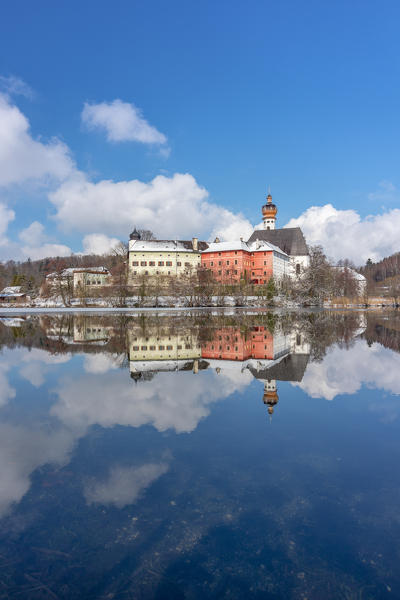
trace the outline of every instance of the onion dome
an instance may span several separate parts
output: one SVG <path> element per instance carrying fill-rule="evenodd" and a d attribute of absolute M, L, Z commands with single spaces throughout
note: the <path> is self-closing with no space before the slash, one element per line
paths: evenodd
<path fill-rule="evenodd" d="M 141 238 L 140 234 L 135 227 L 133 231 L 130 235 L 130 240 L 140 240 Z"/>
<path fill-rule="evenodd" d="M 272 203 L 272 195 L 269 193 L 267 196 L 267 202 L 266 204 L 262 206 L 262 212 L 263 218 L 275 218 L 278 210 L 276 205 Z"/>
<path fill-rule="evenodd" d="M 274 408 L 278 402 L 279 398 L 277 392 L 278 391 L 271 391 L 273 390 L 264 392 L 263 399 L 264 404 L 268 407 L 267 410 L 271 418 L 274 411 Z"/>

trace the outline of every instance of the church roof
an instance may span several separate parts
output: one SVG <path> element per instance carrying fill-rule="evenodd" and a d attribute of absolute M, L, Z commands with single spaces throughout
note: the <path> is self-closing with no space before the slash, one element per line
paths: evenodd
<path fill-rule="evenodd" d="M 249 365 L 249 369 L 255 378 L 265 380 L 273 380 L 284 381 L 301 382 L 303 378 L 309 359 L 309 354 L 295 354 L 291 353 L 283 358 L 279 363 L 275 364 L 269 368 L 267 368 L 260 370 L 255 369 L 253 366 Z"/>
<path fill-rule="evenodd" d="M 248 241 L 250 243 L 259 240 L 267 241 L 281 249 L 282 251 L 291 256 L 301 256 L 308 255 L 309 253 L 305 239 L 301 230 L 298 226 L 294 228 L 270 229 L 271 230 L 265 229 L 254 230 Z"/>
<path fill-rule="evenodd" d="M 129 243 L 129 249 L 137 251 L 165 251 L 186 252 L 184 251 L 195 252 L 202 251 L 209 247 L 205 241 L 198 241 L 198 250 L 193 250 L 193 240 L 131 240 Z"/>

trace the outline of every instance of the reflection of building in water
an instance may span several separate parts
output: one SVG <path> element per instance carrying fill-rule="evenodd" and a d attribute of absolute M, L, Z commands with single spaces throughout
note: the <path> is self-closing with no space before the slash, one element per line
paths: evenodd
<path fill-rule="evenodd" d="M 177 333 L 171 332 L 152 332 L 144 333 L 129 329 L 128 332 L 128 340 L 129 356 L 131 377 L 136 380 L 146 378 L 144 374 L 165 371 L 192 370 L 195 374 L 199 368 L 204 368 L 204 364 L 201 361 L 201 346 L 198 339 L 198 333 L 188 328 Z"/>
<path fill-rule="evenodd" d="M 301 381 L 308 362 L 310 351 L 309 345 L 301 334 L 295 330 L 290 333 L 284 333 L 282 329 L 277 327 L 273 334 L 264 326 L 253 327 L 246 335 L 238 328 L 228 327 L 214 331 L 213 339 L 203 344 L 202 349 L 202 356 L 209 361 L 210 367 L 215 368 L 218 374 L 224 370 L 244 372 L 248 369 L 254 377 L 264 383 L 263 401 L 268 407 L 268 412 L 271 416 L 278 401 L 277 380 L 284 381 Z"/>
<path fill-rule="evenodd" d="M 74 317 L 74 329 L 73 333 L 74 343 L 93 343 L 97 344 L 105 343 L 111 338 L 112 327 L 103 325 L 97 319 L 84 316 L 82 317 Z"/>
<path fill-rule="evenodd" d="M 272 334 L 266 326 L 256 326 L 245 332 L 238 327 L 227 326 L 212 331 L 212 338 L 200 344 L 197 333 L 188 328 L 177 333 L 167 332 L 142 331 L 137 328 L 128 330 L 129 359 L 131 377 L 137 381 L 151 379 L 156 372 L 165 371 L 197 370 L 211 367 L 218 373 L 224 372 L 241 377 L 249 373 L 264 384 L 263 402 L 268 406 L 268 412 L 271 416 L 278 401 L 277 381 L 301 381 L 306 368 L 310 352 L 309 345 L 297 330 L 287 333 L 278 326 Z"/>

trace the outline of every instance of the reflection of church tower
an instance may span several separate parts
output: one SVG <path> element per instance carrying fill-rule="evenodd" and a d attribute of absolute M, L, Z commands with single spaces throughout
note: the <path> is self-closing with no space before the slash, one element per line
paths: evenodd
<path fill-rule="evenodd" d="M 268 414 L 272 417 L 274 410 L 275 405 L 278 403 L 279 398 L 277 393 L 277 389 L 276 380 L 268 380 L 265 382 L 264 389 L 263 402 L 268 408 Z"/>
<path fill-rule="evenodd" d="M 275 229 L 276 216 L 277 212 L 277 206 L 272 203 L 272 197 L 269 192 L 267 198 L 267 203 L 262 206 L 262 211 L 263 225 L 264 229 L 272 230 Z"/>

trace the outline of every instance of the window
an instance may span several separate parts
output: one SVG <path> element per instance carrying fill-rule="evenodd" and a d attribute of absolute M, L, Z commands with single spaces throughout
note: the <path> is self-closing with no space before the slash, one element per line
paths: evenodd
<path fill-rule="evenodd" d="M 147 346 L 141 346 L 141 350 L 143 351 L 147 351 Z"/>
<path fill-rule="evenodd" d="M 149 266 L 155 266 L 155 262 L 154 261 L 150 261 L 149 264 Z"/>
<path fill-rule="evenodd" d="M 218 265 L 221 266 L 222 265 L 222 261 L 218 261 Z"/>
<path fill-rule="evenodd" d="M 239 347 L 235 346 L 235 352 L 238 352 L 238 348 Z"/>
<path fill-rule="evenodd" d="M 177 266 L 179 267 L 183 264 L 181 262 L 177 262 Z"/>
<path fill-rule="evenodd" d="M 133 261 L 132 264 L 132 266 L 139 266 L 139 262 L 137 261 Z"/>
<path fill-rule="evenodd" d="M 234 274 L 237 275 L 238 273 L 238 271 L 236 270 L 234 270 Z"/>
<path fill-rule="evenodd" d="M 148 275 L 148 271 L 146 269 L 145 274 L 146 275 Z"/>
<path fill-rule="evenodd" d="M 158 264 L 158 266 L 164 266 L 164 261 L 159 261 Z"/>
<path fill-rule="evenodd" d="M 229 275 L 229 271 L 230 273 L 229 269 L 227 270 L 226 271 L 226 275 Z"/>
<path fill-rule="evenodd" d="M 190 267 L 190 263 L 189 262 L 185 262 L 185 267 Z"/>
<path fill-rule="evenodd" d="M 171 273 L 169 270 L 167 274 L 170 275 Z"/>
<path fill-rule="evenodd" d="M 255 276 L 255 274 L 256 273 L 252 272 L 252 276 Z"/>
<path fill-rule="evenodd" d="M 234 264 L 237 265 L 238 264 L 238 260 L 236 259 L 235 258 Z"/>
<path fill-rule="evenodd" d="M 147 266 L 147 261 L 141 261 L 140 265 L 143 266 Z"/>
<path fill-rule="evenodd" d="M 182 349 L 182 345 L 178 345 L 177 348 L 177 350 L 181 350 Z"/>
<path fill-rule="evenodd" d="M 267 263 L 264 259 L 264 265 L 268 264 Z"/>
<path fill-rule="evenodd" d="M 156 350 L 156 346 L 150 346 L 149 349 L 151 351 L 155 351 Z"/>
<path fill-rule="evenodd" d="M 166 261 L 166 266 L 172 266 L 172 261 Z"/>
<path fill-rule="evenodd" d="M 133 271 L 133 275 L 137 275 L 137 271 Z"/>
<path fill-rule="evenodd" d="M 221 256 L 221 252 L 220 253 L 219 251 L 218 256 Z"/>
<path fill-rule="evenodd" d="M 235 255 L 237 255 L 237 251 L 235 251 Z"/>
<path fill-rule="evenodd" d="M 299 263 L 297 263 L 296 266 L 296 274 L 299 275 L 301 271 L 301 267 Z"/>
<path fill-rule="evenodd" d="M 226 265 L 229 265 L 230 263 L 230 262 L 228 259 L 226 262 Z"/>
<path fill-rule="evenodd" d="M 139 351 L 139 346 L 133 346 L 132 349 L 132 351 L 136 352 L 134 351 Z"/>
<path fill-rule="evenodd" d="M 172 350 L 173 348 L 173 346 L 171 345 L 167 345 L 166 348 L 168 350 Z"/>
<path fill-rule="evenodd" d="M 214 264 L 212 260 L 210 263 L 210 266 L 214 266 Z"/>
<path fill-rule="evenodd" d="M 264 270 L 264 276 L 268 275 L 267 274 L 266 270 L 265 272 Z"/>
<path fill-rule="evenodd" d="M 98 285 L 101 285 L 101 281 L 99 279 L 97 282 Z"/>
<path fill-rule="evenodd" d="M 185 349 L 189 350 L 193 349 L 192 348 L 190 344 L 186 344 L 185 347 Z"/>
<path fill-rule="evenodd" d="M 165 348 L 163 345 L 159 345 L 159 351 L 163 351 Z"/>
<path fill-rule="evenodd" d="M 221 275 L 222 273 L 222 272 L 220 269 L 218 272 L 218 275 Z"/>

